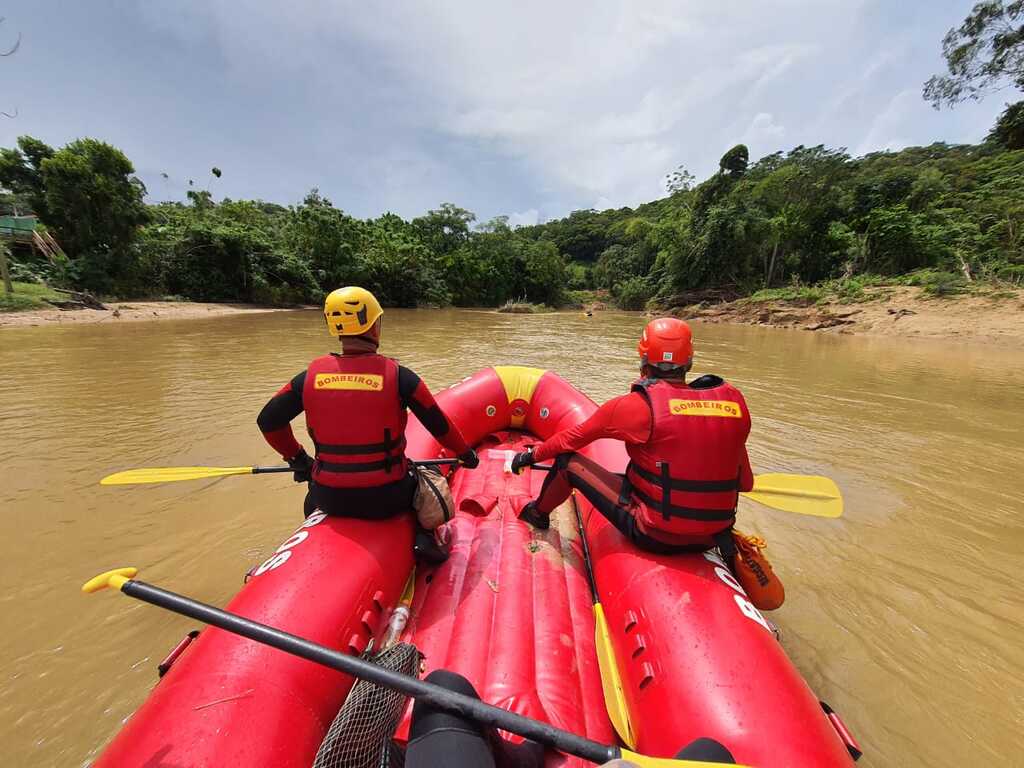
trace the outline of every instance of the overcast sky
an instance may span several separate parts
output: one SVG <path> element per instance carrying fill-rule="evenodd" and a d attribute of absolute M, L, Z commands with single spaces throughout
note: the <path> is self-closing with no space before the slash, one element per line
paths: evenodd
<path fill-rule="evenodd" d="M 682 164 L 702 179 L 714 171 L 721 153 L 739 141 L 748 144 L 753 158 L 801 144 L 844 146 L 856 154 L 936 141 L 973 142 L 983 137 L 1004 105 L 1001 96 L 937 113 L 920 96 L 923 80 L 942 69 L 940 38 L 965 16 L 974 0 L 632 0 L 620 2 L 445 0 L 366 2 L 335 0 L 30 0 L 0 0 L 0 51 L 22 34 L 21 50 L 0 62 L 0 109 L 18 114 L 13 121 L 0 117 L 0 147 L 26 132 L 57 146 L 82 135 L 103 139 L 125 150 L 155 200 L 183 197 L 189 177 L 205 188 L 214 164 L 224 171 L 210 189 L 219 196 L 295 203 L 315 185 L 338 206 L 360 217 L 391 211 L 412 217 L 447 200 L 472 210 L 483 220 L 502 213 L 523 224 L 559 216 L 575 209 L 632 205 L 662 196 L 664 174 Z"/>

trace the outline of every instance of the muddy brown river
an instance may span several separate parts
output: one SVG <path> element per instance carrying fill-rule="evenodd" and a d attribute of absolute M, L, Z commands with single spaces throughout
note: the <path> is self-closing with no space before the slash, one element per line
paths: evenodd
<path fill-rule="evenodd" d="M 839 711 L 865 748 L 867 766 L 1021 765 L 1024 725 L 1024 607 L 1016 581 L 1024 572 L 1024 353 L 960 344 L 838 336 L 746 327 L 696 326 L 697 372 L 718 372 L 743 388 L 755 419 L 749 449 L 756 470 L 824 474 L 836 479 L 847 499 L 841 520 L 792 516 L 743 502 L 741 526 L 769 539 L 769 555 L 787 586 L 787 603 L 774 614 L 788 652 L 817 693 Z M 274 464 L 277 458 L 259 436 L 254 419 L 265 400 L 314 356 L 334 348 L 315 312 L 295 312 L 190 320 L 0 330 L 0 520 L 3 639 L 0 657 L 0 742 L 6 766 L 85 766 L 156 683 L 156 664 L 194 623 L 117 595 L 81 596 L 80 583 L 106 568 L 135 564 L 149 580 L 221 605 L 240 587 L 245 570 L 264 559 L 299 522 L 302 490 L 281 475 L 133 487 L 99 487 L 100 476 L 140 466 Z M 526 364 L 554 369 L 598 401 L 625 391 L 635 372 L 635 343 L 644 318 L 629 314 L 509 316 L 484 311 L 387 311 L 383 350 L 416 369 L 435 391 L 488 364 Z"/>

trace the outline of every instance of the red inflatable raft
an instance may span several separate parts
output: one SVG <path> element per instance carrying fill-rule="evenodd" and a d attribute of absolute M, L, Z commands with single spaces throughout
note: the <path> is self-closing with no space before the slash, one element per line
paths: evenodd
<path fill-rule="evenodd" d="M 519 366 L 487 369 L 440 393 L 437 400 L 482 456 L 479 469 L 454 471 L 450 481 L 459 512 L 450 524 L 452 555 L 444 565 L 417 573 L 411 617 L 403 636 L 425 655 L 425 672 L 442 666 L 469 677 L 484 700 L 605 743 L 616 740 L 605 709 L 595 650 L 592 608 L 574 515 L 570 509 L 557 510 L 550 531 L 534 531 L 516 519 L 519 508 L 535 495 L 544 476 L 539 471 L 515 476 L 506 471 L 510 452 L 577 423 L 595 411 L 593 402 L 554 373 Z M 819 702 L 783 651 L 770 626 L 715 555 L 658 556 L 636 550 L 580 497 L 578 501 L 591 547 L 597 583 L 611 632 L 639 754 L 668 757 L 697 737 L 711 737 L 728 747 L 738 762 L 759 767 L 850 766 L 852 742 L 838 718 Z M 95 766 L 309 766 L 353 682 L 344 675 L 211 627 L 176 655 L 154 691 L 98 759 Z M 379 523 L 328 517 L 316 513 L 264 562 L 227 608 L 232 611 L 332 647 L 359 653 L 381 639 L 411 571 L 412 516 Z M 602 441 L 588 447 L 587 454 L 615 472 L 625 470 L 626 455 L 620 443 Z M 443 457 L 443 449 L 414 421 L 407 432 L 410 457 Z M 549 752 L 548 766 L 586 764 Z"/>

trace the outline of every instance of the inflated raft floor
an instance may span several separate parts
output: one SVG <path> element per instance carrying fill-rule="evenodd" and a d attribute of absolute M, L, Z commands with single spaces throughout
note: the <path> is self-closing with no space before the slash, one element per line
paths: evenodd
<path fill-rule="evenodd" d="M 479 447 L 481 466 L 476 471 L 457 471 L 451 479 L 453 495 L 460 510 L 450 524 L 452 551 L 447 563 L 418 575 L 409 628 L 411 639 L 424 655 L 425 674 L 439 667 L 454 670 L 472 680 L 483 700 L 607 744 L 616 740 L 605 709 L 595 651 L 592 606 L 571 499 L 552 515 L 552 525 L 548 531 L 536 531 L 516 518 L 523 504 L 535 497 L 546 474 L 532 470 L 517 476 L 503 470 L 508 454 L 538 441 L 522 433 L 504 432 L 486 439 Z M 547 766 L 590 765 L 585 762 L 548 751 Z M 408 716 L 398 734 L 402 738 L 407 734 Z"/>

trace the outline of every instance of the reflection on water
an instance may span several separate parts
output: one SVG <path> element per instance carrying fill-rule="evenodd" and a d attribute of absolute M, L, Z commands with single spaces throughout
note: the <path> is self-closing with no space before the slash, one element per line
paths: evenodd
<path fill-rule="evenodd" d="M 1024 707 L 1024 615 L 1014 580 L 1024 569 L 1021 473 L 1024 426 L 1024 355 L 1000 350 L 741 327 L 699 326 L 695 372 L 718 372 L 743 388 L 755 418 L 750 450 L 756 470 L 827 474 L 844 488 L 848 511 L 841 521 L 792 516 L 744 504 L 741 526 L 768 537 L 772 559 L 786 583 L 788 602 L 777 614 L 786 647 L 817 693 L 842 713 L 869 753 L 864 765 L 935 766 L 1017 762 Z M 302 491 L 281 475 L 127 488 L 100 488 L 98 477 L 130 466 L 272 464 L 276 459 L 255 430 L 255 416 L 265 400 L 313 357 L 332 347 L 315 313 L 282 313 L 206 320 L 5 330 L 0 332 L 1 534 L 7 546 L 0 568 L 6 649 L 0 659 L 0 738 L 10 765 L 84 765 L 140 703 L 155 680 L 155 665 L 193 623 L 126 599 L 79 596 L 78 584 L 103 569 L 139 565 L 145 578 L 223 604 L 239 588 L 244 570 L 264 558 L 299 521 Z M 628 314 L 509 316 L 484 311 L 387 311 L 384 350 L 417 370 L 435 390 L 490 364 L 526 364 L 555 369 L 598 401 L 625 391 L 635 372 L 635 342 L 644 318 Z"/>

